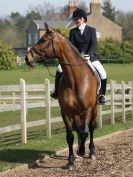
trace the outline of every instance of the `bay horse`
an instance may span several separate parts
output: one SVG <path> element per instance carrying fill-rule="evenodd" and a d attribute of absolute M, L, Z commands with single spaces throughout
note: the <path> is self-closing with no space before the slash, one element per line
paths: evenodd
<path fill-rule="evenodd" d="M 74 169 L 74 164 L 75 158 L 73 148 L 74 139 L 73 130 L 77 130 L 78 140 L 78 148 L 77 152 L 78 156 L 83 157 L 85 154 L 85 143 L 88 136 L 88 131 L 90 132 L 90 136 L 89 151 L 90 149 L 89 157 L 92 159 L 96 159 L 95 148 L 93 139 L 93 135 L 96 123 L 97 109 L 97 81 L 96 77 L 94 73 L 83 60 L 80 54 L 76 49 L 70 42 L 70 41 L 61 34 L 55 30 L 49 27 L 47 23 L 45 23 L 45 28 L 46 32 L 40 39 L 27 53 L 25 57 L 26 64 L 32 67 L 41 59 L 41 60 L 57 58 L 58 59 L 63 71 L 63 75 L 60 82 L 58 90 L 58 94 L 59 98 L 58 97 L 59 104 L 61 108 L 61 113 L 66 129 L 66 139 L 68 144 L 69 150 L 68 160 L 67 167 L 70 171 Z"/>

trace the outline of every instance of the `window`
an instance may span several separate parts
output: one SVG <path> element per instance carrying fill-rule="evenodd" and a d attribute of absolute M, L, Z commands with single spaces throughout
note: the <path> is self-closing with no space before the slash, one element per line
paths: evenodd
<path fill-rule="evenodd" d="M 100 32 L 96 32 L 97 39 L 98 38 L 100 38 Z"/>
<path fill-rule="evenodd" d="M 32 42 L 31 34 L 29 32 L 28 37 L 28 44 L 30 45 Z"/>
<path fill-rule="evenodd" d="M 38 40 L 38 33 L 35 33 L 35 39 L 34 37 L 35 41 L 34 40 L 35 44 Z"/>

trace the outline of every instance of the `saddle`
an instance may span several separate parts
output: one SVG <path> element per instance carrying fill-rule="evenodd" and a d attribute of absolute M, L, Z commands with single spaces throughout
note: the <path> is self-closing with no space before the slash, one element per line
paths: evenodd
<path fill-rule="evenodd" d="M 98 96 L 100 91 L 101 85 L 101 79 L 98 72 L 92 64 L 90 60 L 90 57 L 87 55 L 86 54 L 83 58 L 83 59 L 89 67 L 96 77 L 97 79 L 97 94 Z"/>

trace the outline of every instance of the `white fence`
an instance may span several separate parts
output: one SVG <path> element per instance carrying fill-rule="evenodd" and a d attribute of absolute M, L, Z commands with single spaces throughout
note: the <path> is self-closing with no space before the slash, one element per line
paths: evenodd
<path fill-rule="evenodd" d="M 50 139 L 51 137 L 51 124 L 54 123 L 62 121 L 62 117 L 56 117 L 51 119 L 51 107 L 58 106 L 58 101 L 53 99 L 50 99 L 50 90 L 52 89 L 53 85 L 50 84 L 48 79 L 46 79 L 44 84 L 26 84 L 24 80 L 22 78 L 20 81 L 20 85 L 14 85 L 0 86 L 0 112 L 12 111 L 21 110 L 21 124 L 19 124 L 8 126 L 1 128 L 0 129 L 0 133 L 4 133 L 12 131 L 21 129 L 22 135 L 22 141 L 23 143 L 27 143 L 27 128 L 30 127 L 42 125 L 46 124 L 46 129 L 47 135 Z M 133 82 L 129 82 L 128 84 L 123 83 L 125 82 L 119 83 L 119 84 L 114 81 L 111 81 L 109 85 L 108 83 L 107 90 L 107 97 L 106 95 L 107 102 L 105 106 L 99 106 L 98 112 L 98 116 L 97 120 L 100 127 L 103 125 L 103 116 L 105 115 L 109 115 L 110 119 L 110 121 L 113 125 L 115 122 L 115 114 L 117 113 L 121 113 L 121 115 L 123 123 L 127 122 L 126 121 L 126 112 L 129 111 L 132 113 L 132 120 L 133 118 Z M 36 107 L 45 107 L 46 111 L 46 115 L 44 115 L 44 119 L 42 120 L 27 122 L 27 109 L 31 108 L 35 108 Z"/>

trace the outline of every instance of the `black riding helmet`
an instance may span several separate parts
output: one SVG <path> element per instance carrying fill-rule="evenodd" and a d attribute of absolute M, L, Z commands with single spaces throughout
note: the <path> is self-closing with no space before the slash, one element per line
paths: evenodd
<path fill-rule="evenodd" d="M 81 9 L 77 8 L 78 9 L 74 10 L 72 18 L 75 20 L 79 18 L 83 18 L 82 17 L 87 21 L 87 15 L 85 11 Z"/>

